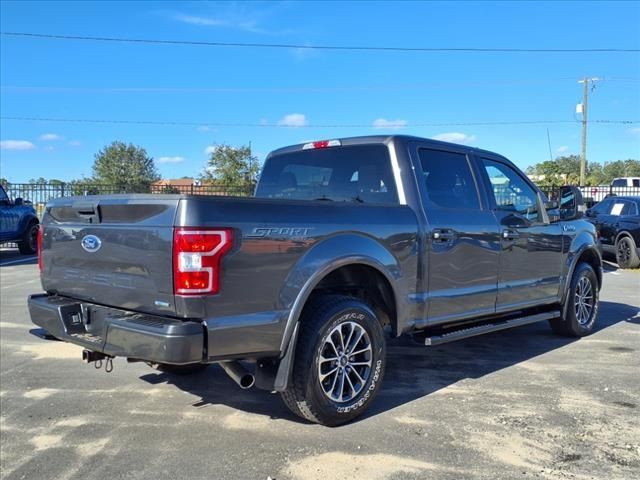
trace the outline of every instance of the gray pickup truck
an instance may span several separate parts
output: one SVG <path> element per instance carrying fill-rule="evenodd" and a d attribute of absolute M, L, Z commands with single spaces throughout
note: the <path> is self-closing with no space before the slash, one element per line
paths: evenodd
<path fill-rule="evenodd" d="M 425 347 L 539 321 L 549 321 L 552 329 L 561 335 L 584 336 L 593 331 L 602 279 L 601 258 L 593 225 L 582 219 L 580 190 L 568 186 L 555 201 L 548 200 L 512 162 L 492 152 L 420 138 L 394 135 L 350 138 L 315 142 L 278 149 L 267 157 L 254 198 L 172 195 L 122 195 L 61 198 L 48 203 L 41 228 L 40 271 L 44 293 L 29 297 L 31 320 L 55 338 L 83 346 L 85 361 L 108 361 L 117 356 L 150 363 L 175 371 L 190 371 L 216 362 L 241 386 L 280 392 L 286 405 L 298 416 L 333 427 L 362 415 L 379 391 L 385 369 L 385 338 L 408 334 Z"/>

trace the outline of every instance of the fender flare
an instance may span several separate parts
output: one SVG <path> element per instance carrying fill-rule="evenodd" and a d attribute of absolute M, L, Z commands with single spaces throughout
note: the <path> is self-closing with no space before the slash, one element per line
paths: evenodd
<path fill-rule="evenodd" d="M 303 308 L 311 293 L 321 280 L 333 271 L 348 265 L 365 265 L 373 268 L 385 277 L 391 287 L 394 297 L 396 311 L 399 311 L 399 298 L 396 284 L 398 279 L 402 276 L 399 262 L 383 245 L 376 240 L 368 236 L 351 232 L 346 234 L 338 234 L 321 241 L 312 248 L 294 265 L 285 281 L 279 297 L 284 306 L 289 312 L 281 346 L 281 351 L 285 351 L 295 324 L 299 319 Z"/>
<path fill-rule="evenodd" d="M 592 252 L 596 257 L 598 259 L 599 267 L 595 272 L 598 279 L 598 289 L 601 289 L 602 283 L 602 260 L 600 251 L 594 242 L 590 242 L 586 243 L 583 243 L 576 251 L 571 253 L 568 258 L 569 262 L 567 274 L 564 284 L 561 298 L 561 302 L 563 313 L 564 315 L 567 304 L 566 300 L 570 287 L 572 277 L 582 255 L 588 251 Z"/>
<path fill-rule="evenodd" d="M 630 232 L 623 230 L 618 233 L 615 240 L 614 245 L 615 246 L 620 238 L 624 236 L 631 238 L 635 245 L 635 240 Z"/>
<path fill-rule="evenodd" d="M 322 280 L 333 271 L 348 265 L 365 265 L 371 267 L 384 276 L 391 286 L 397 312 L 399 307 L 396 281 L 402 276 L 398 260 L 381 244 L 372 238 L 361 234 L 350 233 L 332 236 L 316 245 L 303 256 L 293 268 L 288 276 L 280 296 L 281 300 L 291 298 L 291 304 L 281 344 L 282 355 L 275 376 L 273 390 L 282 391 L 287 388 L 293 366 L 301 313 L 311 293 Z M 308 277 L 301 285 L 297 279 Z M 309 270 L 313 271 L 309 276 L 304 274 Z"/>

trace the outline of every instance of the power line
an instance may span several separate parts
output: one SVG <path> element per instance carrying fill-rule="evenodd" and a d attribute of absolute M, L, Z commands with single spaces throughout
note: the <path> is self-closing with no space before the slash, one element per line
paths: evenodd
<path fill-rule="evenodd" d="M 640 52 L 640 48 L 563 48 L 559 49 L 547 48 L 491 48 L 469 47 L 421 47 L 365 46 L 325 45 L 316 45 L 273 43 L 253 43 L 198 41 L 187 40 L 151 39 L 116 37 L 88 36 L 38 33 L 34 32 L 0 32 L 4 36 L 65 40 L 111 42 L 124 43 L 203 46 L 226 47 L 261 48 L 276 48 L 318 50 L 351 51 L 406 52 L 459 52 L 480 53 L 484 52 L 507 53 L 631 53 Z"/>
<path fill-rule="evenodd" d="M 512 85 L 517 86 L 529 84 L 535 84 L 556 83 L 576 80 L 572 77 L 560 77 L 562 78 L 511 80 L 432 82 L 401 84 L 357 85 L 342 85 L 322 87 L 318 86 L 262 87 L 111 87 L 55 86 L 39 86 L 1 85 L 0 90 L 15 93 L 85 93 L 90 94 L 103 93 L 107 94 L 136 93 L 170 94 L 177 93 L 196 93 L 200 94 L 213 93 L 306 93 L 368 91 L 386 91 L 433 88 L 444 87 L 458 88 L 462 87 L 495 86 L 503 87 Z M 629 78 L 603 77 L 601 80 L 640 83 L 640 78 Z"/>
<path fill-rule="evenodd" d="M 93 124 L 116 124 L 162 126 L 218 127 L 271 128 L 376 128 L 371 123 L 367 124 L 305 124 L 295 125 L 279 123 L 259 123 L 241 122 L 237 123 L 219 122 L 214 122 L 139 120 L 66 118 L 15 116 L 1 116 L 0 120 L 11 121 L 55 122 L 66 123 Z M 468 122 L 427 122 L 404 124 L 389 124 L 383 127 L 389 129 L 411 127 L 496 126 L 535 125 L 562 124 L 573 124 L 580 123 L 575 120 L 524 120 L 522 121 L 490 121 Z M 627 125 L 640 123 L 640 120 L 589 120 L 590 124 L 620 124 Z"/>

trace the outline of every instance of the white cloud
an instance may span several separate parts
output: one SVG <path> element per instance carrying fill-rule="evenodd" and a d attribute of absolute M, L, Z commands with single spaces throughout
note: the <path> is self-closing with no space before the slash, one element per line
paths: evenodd
<path fill-rule="evenodd" d="M 378 129 L 400 129 L 405 128 L 409 123 L 405 120 L 397 119 L 399 120 L 388 120 L 383 118 L 379 118 L 374 120 L 371 127 Z"/>
<path fill-rule="evenodd" d="M 32 142 L 24 140 L 4 140 L 0 142 L 0 149 L 5 150 L 31 150 L 37 148 Z"/>
<path fill-rule="evenodd" d="M 628 131 L 632 136 L 640 137 L 640 127 L 631 127 L 633 128 L 629 128 Z"/>
<path fill-rule="evenodd" d="M 285 115 L 282 119 L 278 121 L 278 125 L 290 127 L 302 127 L 308 125 L 308 122 L 304 114 L 296 113 Z"/>
<path fill-rule="evenodd" d="M 173 18 L 178 21 L 185 23 L 196 25 L 207 26 L 221 26 L 226 25 L 227 22 L 223 20 L 214 18 L 183 14 L 176 14 Z"/>
<path fill-rule="evenodd" d="M 81 142 L 77 140 L 72 140 L 68 142 L 68 145 L 73 147 L 77 147 L 81 145 Z"/>
<path fill-rule="evenodd" d="M 216 17 L 193 15 L 182 13 L 177 13 L 172 15 L 173 19 L 180 22 L 205 27 L 219 27 L 257 34 L 272 35 L 280 35 L 290 33 L 289 29 L 280 31 L 263 28 L 257 18 L 251 18 L 249 12 L 232 8 Z"/>
<path fill-rule="evenodd" d="M 214 145 L 209 145 L 211 146 L 207 146 L 204 151 L 205 154 L 209 155 L 215 152 L 217 147 Z"/>
<path fill-rule="evenodd" d="M 463 144 L 470 143 L 476 140 L 475 135 L 468 135 L 464 133 L 458 132 L 446 132 L 448 133 L 443 133 L 436 135 L 432 137 L 433 139 L 447 142 Z"/>
<path fill-rule="evenodd" d="M 50 152 L 55 150 L 56 149 L 52 146 L 47 146 L 43 149 L 46 151 Z"/>
<path fill-rule="evenodd" d="M 205 125 L 204 125 L 197 127 L 197 131 L 202 132 L 208 132 L 210 130 L 209 126 Z"/>
<path fill-rule="evenodd" d="M 569 151 L 569 147 L 567 146 L 559 146 L 561 147 L 557 148 L 556 152 L 560 154 L 565 153 Z"/>
<path fill-rule="evenodd" d="M 161 164 L 173 164 L 180 163 L 185 161 L 185 158 L 180 156 L 162 156 L 157 159 L 157 162 Z"/>
<path fill-rule="evenodd" d="M 53 133 L 44 133 L 46 134 L 42 134 L 39 138 L 40 141 L 54 141 L 61 140 L 64 138 L 63 137 L 57 134 Z"/>

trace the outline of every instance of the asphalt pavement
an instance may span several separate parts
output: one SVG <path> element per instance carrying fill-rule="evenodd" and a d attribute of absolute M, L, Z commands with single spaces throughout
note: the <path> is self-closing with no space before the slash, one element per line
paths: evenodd
<path fill-rule="evenodd" d="M 348 425 L 332 429 L 304 422 L 290 414 L 277 395 L 257 390 L 240 390 L 217 365 L 189 377 L 170 376 L 142 364 L 116 359 L 112 374 L 81 362 L 79 347 L 31 336 L 26 295 L 40 291 L 36 261 L 5 250 L 0 252 L 0 478 L 5 479 L 284 479 L 531 479 L 631 479 L 640 477 L 640 271 L 622 271 L 607 265 L 596 333 L 576 341 L 554 336 L 545 322 L 427 349 L 405 340 L 390 341 L 388 366 L 381 394 L 364 417 Z"/>

